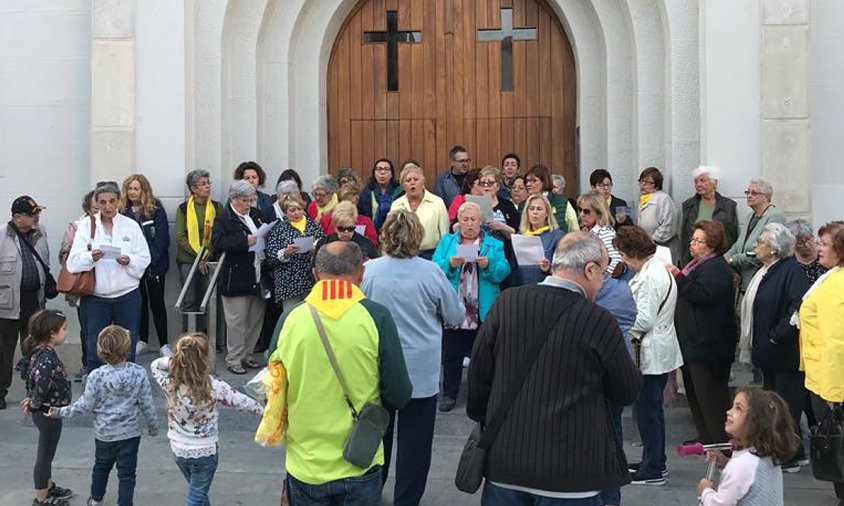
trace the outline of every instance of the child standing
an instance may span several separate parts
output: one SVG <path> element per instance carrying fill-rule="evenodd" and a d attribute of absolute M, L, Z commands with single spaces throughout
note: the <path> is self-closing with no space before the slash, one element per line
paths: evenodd
<path fill-rule="evenodd" d="M 151 364 L 151 371 L 155 380 L 165 391 L 168 402 L 168 435 L 177 465 L 188 483 L 185 506 L 203 506 L 210 505 L 208 494 L 217 466 L 218 417 L 217 402 L 259 416 L 263 414 L 263 407 L 255 400 L 239 392 L 224 382 L 210 376 L 210 369 L 207 358 L 209 350 L 206 336 L 200 333 L 187 333 L 178 340 L 172 357 L 159 358 Z"/>
<path fill-rule="evenodd" d="M 721 452 L 707 452 L 707 461 L 715 460 L 717 465 L 723 469 L 717 491 L 711 481 L 702 478 L 697 487 L 703 506 L 716 506 L 739 505 L 746 506 L 783 505 L 783 482 L 780 464 L 794 457 L 798 444 L 788 406 L 778 394 L 758 388 L 743 388 L 736 393 L 731 409 L 727 411 L 726 431 L 742 449 L 733 453 L 729 461 Z"/>
<path fill-rule="evenodd" d="M 112 467 L 116 464 L 119 483 L 118 492 L 118 506 L 132 506 L 136 479 L 137 458 L 141 434 L 140 417 L 142 412 L 151 436 L 157 435 L 157 421 L 149 378 L 144 368 L 138 364 L 127 362 L 132 338 L 127 330 L 117 325 L 111 325 L 104 328 L 98 336 L 96 355 L 106 364 L 92 371 L 88 376 L 83 395 L 70 406 L 50 409 L 49 417 L 68 418 L 85 413 L 94 413 L 95 463 L 92 471 L 91 492 L 86 506 L 101 506 Z"/>
<path fill-rule="evenodd" d="M 75 494 L 70 490 L 56 485 L 51 478 L 52 464 L 62 429 L 62 420 L 47 417 L 50 408 L 67 406 L 72 399 L 71 386 L 64 365 L 54 349 L 64 343 L 67 333 L 66 317 L 60 312 L 53 310 L 41 310 L 32 316 L 29 323 L 29 334 L 22 345 L 24 356 L 17 365 L 26 386 L 26 396 L 22 402 L 23 410 L 32 415 L 33 422 L 40 432 L 33 474 L 34 478 L 35 497 L 32 502 L 33 506 L 51 505 L 56 506 L 69 506 L 68 499 Z"/>

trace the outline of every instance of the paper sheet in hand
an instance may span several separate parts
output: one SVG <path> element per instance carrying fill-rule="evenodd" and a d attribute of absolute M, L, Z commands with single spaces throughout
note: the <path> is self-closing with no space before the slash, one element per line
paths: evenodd
<path fill-rule="evenodd" d="M 314 245 L 313 237 L 307 236 L 306 237 L 302 237 L 294 239 L 293 244 L 299 247 L 297 253 L 303 253 L 308 252 L 312 250 Z"/>
<path fill-rule="evenodd" d="M 528 236 L 516 234 L 511 236 L 514 251 L 519 266 L 535 265 L 538 265 L 542 260 L 546 260 L 541 238 L 537 236 Z"/>
<path fill-rule="evenodd" d="M 669 248 L 664 246 L 656 245 L 656 251 L 654 257 L 658 260 L 664 264 L 673 264 L 672 254 Z"/>
<path fill-rule="evenodd" d="M 458 244 L 457 247 L 456 255 L 463 258 L 465 262 L 475 262 L 478 257 L 478 246 L 471 244 Z"/>
<path fill-rule="evenodd" d="M 467 202 L 474 202 L 480 206 L 482 214 L 481 218 L 483 223 L 488 223 L 494 219 L 493 208 L 490 197 L 486 195 L 478 196 L 467 194 L 465 197 Z"/>
<path fill-rule="evenodd" d="M 102 259 L 109 260 L 116 260 L 121 254 L 121 249 L 118 247 L 114 247 L 106 245 L 101 245 L 97 248 L 103 253 Z"/>
<path fill-rule="evenodd" d="M 364 225 L 356 225 L 355 228 L 355 232 L 360 235 L 364 235 L 365 234 L 366 226 Z"/>
<path fill-rule="evenodd" d="M 269 231 L 279 220 L 276 220 L 269 223 L 265 223 L 260 226 L 257 231 L 256 235 L 260 237 L 264 237 Z"/>

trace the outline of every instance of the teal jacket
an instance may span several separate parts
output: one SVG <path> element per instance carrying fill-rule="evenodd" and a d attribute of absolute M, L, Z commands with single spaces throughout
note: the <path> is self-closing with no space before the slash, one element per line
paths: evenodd
<path fill-rule="evenodd" d="M 503 242 L 487 234 L 482 234 L 479 256 L 488 257 L 489 263 L 487 269 L 479 269 L 479 315 L 482 322 L 485 318 L 487 313 L 500 292 L 499 284 L 510 274 L 510 266 L 504 254 Z M 438 245 L 432 259 L 443 271 L 455 290 L 458 291 L 460 269 L 450 267 L 449 258 L 456 255 L 457 246 L 459 239 L 459 233 L 452 233 L 444 236 Z"/>

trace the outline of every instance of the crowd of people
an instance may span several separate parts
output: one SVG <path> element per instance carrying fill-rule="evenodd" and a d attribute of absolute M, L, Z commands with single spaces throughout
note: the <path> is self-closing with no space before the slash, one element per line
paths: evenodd
<path fill-rule="evenodd" d="M 697 487 L 703 504 L 782 504 L 782 472 L 797 472 L 810 461 L 800 428 L 803 416 L 814 426 L 844 402 L 844 319 L 844 221 L 826 223 L 815 234 L 807 221 L 785 222 L 766 180 L 752 179 L 745 192 L 751 215 L 739 221 L 737 203 L 718 192 L 719 169 L 702 165 L 692 174 L 695 194 L 678 205 L 664 189 L 665 177 L 653 166 L 640 172 L 638 200 L 631 205 L 613 193 L 613 176 L 603 168 L 591 173 L 589 192 L 568 198 L 565 179 L 538 163 L 523 171 L 517 154 L 505 154 L 500 165 L 472 168 L 468 149 L 456 145 L 449 153 L 450 165 L 427 190 L 424 169 L 412 159 L 397 168 L 386 157 L 375 161 L 367 183 L 351 167 L 317 178 L 305 193 L 298 173 L 288 169 L 277 178 L 274 195 L 262 192 L 268 176 L 259 164 L 245 161 L 235 169 L 224 204 L 213 200 L 209 172 L 195 169 L 185 179 L 188 195 L 175 215 L 176 264 L 182 285 L 198 264 L 182 303 L 184 313 L 198 313 L 195 328 L 170 341 L 164 292 L 171 251 L 167 215 L 146 177 L 134 173 L 121 184 L 103 181 L 82 198 L 83 215 L 68 226 L 58 258 L 64 272 L 97 274 L 92 294 L 65 296 L 80 320 L 83 368 L 70 380 L 55 350 L 68 333 L 65 314 L 44 308 L 46 299 L 59 295 L 49 267 L 46 235 L 37 223 L 43 207 L 26 195 L 12 202 L 12 217 L 0 234 L 0 409 L 5 409 L 18 343 L 24 357 L 17 365 L 28 391 L 23 403 L 39 431 L 33 505 L 66 504 L 71 491 L 52 482 L 50 468 L 61 433 L 61 418 L 93 412 L 96 447 L 89 506 L 101 505 L 111 467 L 118 466 L 119 504 L 132 504 L 142 420 L 153 435 L 157 428 L 149 377 L 134 360 L 150 346 L 150 314 L 161 354 L 151 365 L 152 378 L 164 389 L 168 408 L 168 435 L 177 464 L 188 483 L 185 505 L 205 505 L 217 463 L 217 403 L 262 416 L 258 440 L 287 446 L 284 495 L 289 504 L 329 504 L 345 495 L 358 497 L 356 504 L 379 504 L 396 442 L 394 504 L 416 505 L 424 495 L 431 459 L 436 412 L 455 410 L 467 361 L 467 415 L 481 425 L 485 448 L 483 504 L 621 504 L 622 485 L 664 485 L 668 476 L 664 403 L 683 389 L 697 431 L 683 444 L 734 442 L 736 451 L 709 455 L 723 470 L 719 484 L 703 479 Z M 268 367 L 266 407 L 212 376 L 208 358 L 216 346 L 234 375 Z M 368 416 L 381 438 L 363 467 L 351 461 L 350 442 Z M 631 405 L 643 447 L 640 462 L 628 462 L 622 449 L 621 415 Z M 198 307 L 219 261 L 216 290 L 221 309 L 214 342 L 208 342 L 209 323 Z M 743 388 L 732 397 L 729 385 L 735 359 L 756 369 L 761 388 Z M 519 237 L 536 242 L 542 254 L 524 255 Z M 72 403 L 71 380 L 85 381 L 83 396 Z M 838 498 L 844 500 L 844 482 L 833 483 Z M 383 420 L 373 406 L 386 408 Z"/>

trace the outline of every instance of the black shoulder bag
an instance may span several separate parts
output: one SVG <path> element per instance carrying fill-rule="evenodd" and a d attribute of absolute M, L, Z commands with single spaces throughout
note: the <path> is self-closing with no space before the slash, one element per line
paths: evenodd
<path fill-rule="evenodd" d="M 819 480 L 837 482 L 844 481 L 844 407 L 840 404 L 836 404 L 816 426 L 811 429 L 810 448 L 811 463 L 814 477 Z"/>
<path fill-rule="evenodd" d="M 500 405 L 484 428 L 479 422 L 473 430 L 468 439 L 461 454 L 455 478 L 455 485 L 460 491 L 473 494 L 479 489 L 484 477 L 486 456 L 487 451 L 493 443 L 529 373 L 540 353 L 560 319 L 569 309 L 570 305 L 563 309 L 551 325 L 547 328 L 544 339 L 536 341 L 517 371 L 516 379 L 507 389 Z"/>
<path fill-rule="evenodd" d="M 15 230 L 19 238 L 19 241 L 25 244 L 44 269 L 45 278 L 44 287 L 44 292 L 46 299 L 51 300 L 57 297 L 59 293 L 57 287 L 56 280 L 52 275 L 48 266 L 35 249 L 20 231 L 15 226 Z"/>

